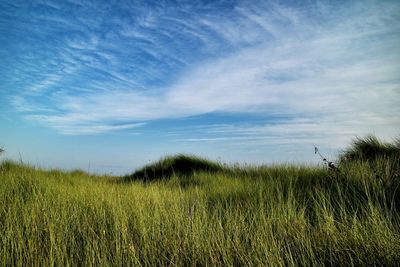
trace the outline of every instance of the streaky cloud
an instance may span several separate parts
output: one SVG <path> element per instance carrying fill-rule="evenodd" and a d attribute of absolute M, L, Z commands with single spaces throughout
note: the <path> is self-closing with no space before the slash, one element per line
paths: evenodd
<path fill-rule="evenodd" d="M 142 3 L 119 8 L 126 10 L 117 16 L 111 12 L 106 20 L 98 16 L 85 16 L 84 13 L 104 14 L 105 10 L 114 10 L 109 5 L 70 0 L 67 4 L 49 4 L 50 12 L 38 11 L 29 19 L 35 24 L 47 21 L 46 27 L 36 27 L 31 38 L 38 38 L 65 29 L 71 20 L 71 35 L 57 35 L 54 42 L 49 40 L 49 51 L 43 52 L 41 64 L 34 64 L 35 54 L 24 54 L 16 66 L 16 74 L 27 80 L 18 85 L 19 93 L 11 97 L 13 107 L 23 113 L 25 119 L 38 122 L 58 130 L 62 133 L 89 134 L 128 129 L 129 127 L 113 126 L 113 122 L 124 123 L 135 121 L 134 128 L 145 122 L 194 116 L 212 113 L 284 114 L 312 119 L 314 123 L 329 121 L 349 135 L 361 131 L 375 130 L 383 132 L 390 127 L 390 132 L 400 129 L 393 125 L 393 114 L 399 114 L 399 56 L 400 31 L 398 15 L 400 5 L 393 2 L 349 2 L 344 5 L 321 2 L 298 6 L 271 1 L 263 3 L 250 3 L 198 5 L 176 5 L 171 8 L 165 3 L 150 5 Z M 385 121 L 383 128 L 374 127 L 374 118 Z M 64 12 L 62 6 L 70 8 L 76 19 Z M 290 130 L 292 124 L 282 123 L 282 127 Z M 28 72 L 39 74 L 28 79 Z M 346 128 L 353 121 L 351 131 Z"/>

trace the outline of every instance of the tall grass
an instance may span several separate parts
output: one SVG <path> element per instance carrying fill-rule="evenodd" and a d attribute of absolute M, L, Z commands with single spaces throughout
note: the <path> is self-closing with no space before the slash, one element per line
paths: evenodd
<path fill-rule="evenodd" d="M 215 172 L 196 170 L 184 175 L 175 171 L 168 179 L 150 180 L 135 179 L 127 182 L 118 177 L 90 175 L 80 171 L 68 172 L 54 170 L 48 171 L 8 161 L 0 164 L 0 265 L 34 266 L 78 266 L 82 265 L 121 266 L 194 266 L 283 266 L 304 265 L 308 266 L 369 265 L 380 265 L 393 266 L 400 262 L 400 216 L 396 200 L 400 194 L 389 186 L 399 185 L 399 178 L 395 174 L 400 163 L 387 158 L 376 158 L 373 164 L 358 159 L 341 165 L 339 174 L 322 168 L 287 165 L 263 167 L 223 168 Z"/>
<path fill-rule="evenodd" d="M 370 135 L 363 138 L 356 138 L 348 148 L 344 150 L 340 156 L 340 161 L 342 162 L 352 160 L 373 160 L 379 157 L 386 157 L 391 158 L 396 157 L 400 159 L 400 136 L 395 139 L 393 143 L 383 142 L 373 135 Z"/>

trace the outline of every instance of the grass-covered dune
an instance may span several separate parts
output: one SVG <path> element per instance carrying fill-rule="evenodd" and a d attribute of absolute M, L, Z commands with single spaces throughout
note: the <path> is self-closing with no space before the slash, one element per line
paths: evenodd
<path fill-rule="evenodd" d="M 150 181 L 169 178 L 174 175 L 182 177 L 183 176 L 191 176 L 195 172 L 206 172 L 210 173 L 215 172 L 222 171 L 223 167 L 218 163 L 191 155 L 177 154 L 179 155 L 165 157 L 157 162 L 147 165 L 130 175 L 126 175 L 123 180 L 128 182 L 133 180 L 137 180 Z"/>
<path fill-rule="evenodd" d="M 288 165 L 251 167 L 231 167 L 188 156 L 169 157 L 124 177 L 96 176 L 79 171 L 67 172 L 56 170 L 48 171 L 4 160 L 0 167 L 0 265 L 37 266 L 79 266 L 83 265 L 120 266 L 277 266 L 303 265 L 308 266 L 376 265 L 393 266 L 400 262 L 400 222 L 399 183 L 400 157 L 395 153 L 383 154 L 367 157 L 354 157 L 340 160 L 339 171 L 332 171 L 326 168 Z M 356 142 L 347 151 L 360 149 Z"/>

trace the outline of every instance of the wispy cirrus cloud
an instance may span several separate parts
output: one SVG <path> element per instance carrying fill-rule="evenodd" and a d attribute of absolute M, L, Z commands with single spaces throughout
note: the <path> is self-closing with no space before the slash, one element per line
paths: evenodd
<path fill-rule="evenodd" d="M 43 21 L 52 21 L 51 26 L 36 29 L 32 35 L 33 40 L 64 30 L 71 20 L 71 33 L 67 35 L 56 35 L 54 40 L 49 40 L 49 52 L 40 52 L 40 58 L 45 63 L 31 64 L 37 58 L 34 54 L 21 56 L 21 65 L 13 64 L 20 79 L 17 85 L 20 91 L 13 105 L 17 108 L 23 103 L 30 107 L 23 115 L 26 119 L 44 124 L 67 134 L 90 134 L 141 126 L 144 122 L 201 115 L 215 112 L 263 114 L 283 114 L 293 118 L 299 117 L 310 121 L 306 125 L 295 120 L 287 120 L 279 125 L 258 127 L 256 141 L 266 131 L 272 135 L 278 129 L 283 133 L 303 135 L 315 139 L 315 133 L 330 132 L 346 138 L 360 132 L 394 132 L 399 130 L 395 115 L 400 113 L 399 55 L 400 31 L 398 15 L 400 6 L 393 2 L 349 2 L 344 5 L 321 2 L 300 6 L 280 4 L 272 1 L 263 3 L 215 3 L 207 6 L 184 4 L 171 7 L 167 4 L 148 5 L 144 3 L 130 6 L 113 7 L 84 2 L 75 3 L 79 8 L 67 5 L 74 14 L 62 13 L 62 7 L 54 6 L 49 13 L 37 11 L 25 20 L 38 24 Z M 245 135 L 250 140 L 252 126 Z M 198 138 L 224 138 L 206 135 Z M 304 132 L 299 131 L 304 125 L 308 130 Z M 313 125 L 320 125 L 318 132 Z M 98 14 L 94 16 L 84 15 L 90 13 Z M 30 73 L 38 74 L 34 79 Z"/>

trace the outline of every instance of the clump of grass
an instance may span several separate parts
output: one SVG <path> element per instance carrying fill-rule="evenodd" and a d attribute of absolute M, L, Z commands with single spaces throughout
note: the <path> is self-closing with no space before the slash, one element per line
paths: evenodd
<path fill-rule="evenodd" d="M 125 176 L 125 181 L 139 180 L 148 181 L 152 181 L 162 179 L 169 178 L 174 175 L 181 176 L 189 176 L 196 172 L 206 172 L 213 173 L 223 170 L 222 166 L 218 163 L 205 159 L 198 157 L 190 155 L 179 154 L 174 156 L 168 156 L 158 161 L 143 167 L 132 174 Z"/>
<path fill-rule="evenodd" d="M 357 160 L 374 160 L 379 157 L 387 157 L 391 158 L 396 157 L 400 158 L 400 138 L 395 139 L 394 143 L 383 142 L 373 135 L 370 135 L 363 138 L 356 138 L 352 143 L 349 148 L 343 151 L 339 158 L 340 162 L 352 161 Z"/>
<path fill-rule="evenodd" d="M 342 167 L 347 166 L 348 169 L 369 169 L 376 183 L 379 183 L 385 190 L 385 195 L 374 192 L 375 196 L 379 196 L 376 200 L 381 203 L 386 205 L 392 209 L 400 210 L 400 137 L 391 142 L 383 142 L 373 135 L 370 135 L 363 138 L 355 138 L 349 148 L 343 151 L 339 157 L 339 161 Z"/>

